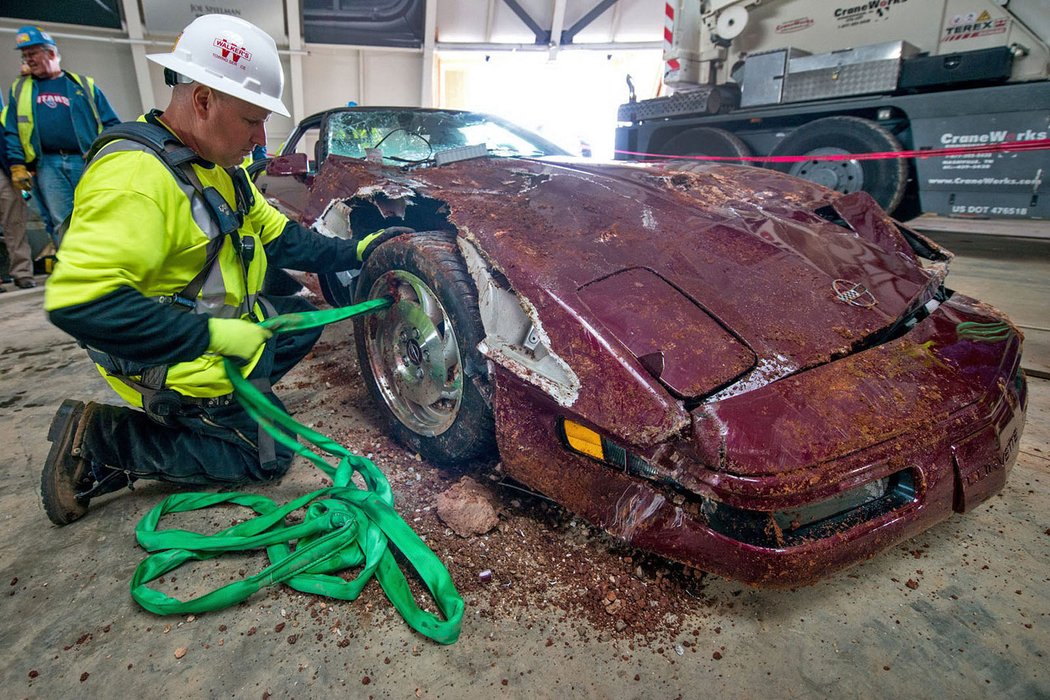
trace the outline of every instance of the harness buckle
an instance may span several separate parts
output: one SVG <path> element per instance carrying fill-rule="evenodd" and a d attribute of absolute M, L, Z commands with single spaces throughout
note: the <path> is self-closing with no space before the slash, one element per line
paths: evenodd
<path fill-rule="evenodd" d="M 172 293 L 174 294 L 158 297 L 157 299 L 158 303 L 171 306 L 176 307 L 180 310 L 186 310 L 191 311 L 196 308 L 196 301 L 185 297 L 177 293 Z"/>

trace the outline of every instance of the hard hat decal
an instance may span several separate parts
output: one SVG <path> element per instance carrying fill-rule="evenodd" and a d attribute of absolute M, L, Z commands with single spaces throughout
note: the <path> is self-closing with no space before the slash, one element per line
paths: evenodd
<path fill-rule="evenodd" d="M 214 40 L 213 44 L 221 50 L 221 55 L 213 54 L 217 57 L 233 65 L 238 65 L 241 60 L 248 62 L 252 60 L 252 54 L 241 46 L 234 44 L 223 38 L 219 38 Z"/>
<path fill-rule="evenodd" d="M 247 20 L 220 14 L 201 15 L 187 25 L 170 54 L 147 54 L 147 59 L 183 77 L 181 83 L 198 83 L 286 117 L 290 115 L 282 100 L 284 79 L 279 52 L 273 38 Z"/>
<path fill-rule="evenodd" d="M 20 33 L 16 35 L 16 44 L 22 44 L 28 42 L 30 38 L 28 33 Z"/>

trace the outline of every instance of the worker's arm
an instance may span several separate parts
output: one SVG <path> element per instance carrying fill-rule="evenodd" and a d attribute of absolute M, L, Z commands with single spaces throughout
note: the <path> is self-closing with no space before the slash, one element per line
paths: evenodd
<path fill-rule="evenodd" d="M 93 167 L 78 189 L 75 211 L 58 255 L 58 261 L 45 289 L 45 307 L 53 323 L 79 340 L 124 359 L 147 364 L 164 364 L 195 359 L 206 351 L 209 339 L 207 317 L 174 310 L 147 297 L 179 290 L 203 265 L 206 257 L 205 246 L 187 227 L 178 225 L 189 203 L 175 187 L 151 190 L 161 201 L 135 190 L 132 182 L 153 182 L 152 178 L 172 178 L 152 154 L 124 153 L 108 157 Z"/>
<path fill-rule="evenodd" d="M 342 271 L 359 268 L 361 263 L 357 260 L 355 242 L 322 235 L 295 222 L 288 221 L 279 236 L 264 245 L 268 259 L 272 265 L 289 269 L 321 273 Z"/>
<path fill-rule="evenodd" d="M 49 318 L 54 325 L 87 345 L 120 358 L 149 365 L 171 364 L 193 360 L 203 354 L 208 348 L 210 336 L 207 316 L 177 311 L 148 298 L 130 286 L 123 286 L 99 298 L 79 304 L 49 310 Z"/>

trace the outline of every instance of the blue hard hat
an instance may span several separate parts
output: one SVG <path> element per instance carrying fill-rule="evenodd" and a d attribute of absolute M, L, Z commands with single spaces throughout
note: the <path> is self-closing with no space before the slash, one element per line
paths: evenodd
<path fill-rule="evenodd" d="M 16 49 L 23 49 L 39 45 L 45 45 L 56 46 L 55 42 L 49 34 L 38 27 L 30 25 L 27 25 L 19 28 L 16 34 Z"/>

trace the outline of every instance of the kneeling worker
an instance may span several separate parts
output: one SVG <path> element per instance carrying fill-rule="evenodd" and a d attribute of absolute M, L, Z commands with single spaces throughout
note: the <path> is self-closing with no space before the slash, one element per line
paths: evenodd
<path fill-rule="evenodd" d="M 265 143 L 264 123 L 272 111 L 289 117 L 281 99 L 284 79 L 274 39 L 254 25 L 234 17 L 207 14 L 188 24 L 171 53 L 147 56 L 162 66 L 173 91 L 168 108 L 106 131 L 99 139 L 77 191 L 74 212 L 46 291 L 45 306 L 53 323 L 83 343 L 113 390 L 137 409 L 67 400 L 53 419 L 48 437 L 52 444 L 42 475 L 42 494 L 47 517 L 62 526 L 84 515 L 90 499 L 144 477 L 188 484 L 227 484 L 275 479 L 287 471 L 293 454 L 264 434 L 234 399 L 223 366 L 223 355 L 241 361 L 243 374 L 280 406 L 270 387 L 307 354 L 320 335 L 319 329 L 272 337 L 254 321 L 282 313 L 314 309 L 300 297 L 263 297 L 259 294 L 268 263 L 303 271 L 328 272 L 359 268 L 358 242 L 326 237 L 294 223 L 268 204 L 238 166 L 255 145 Z"/>

